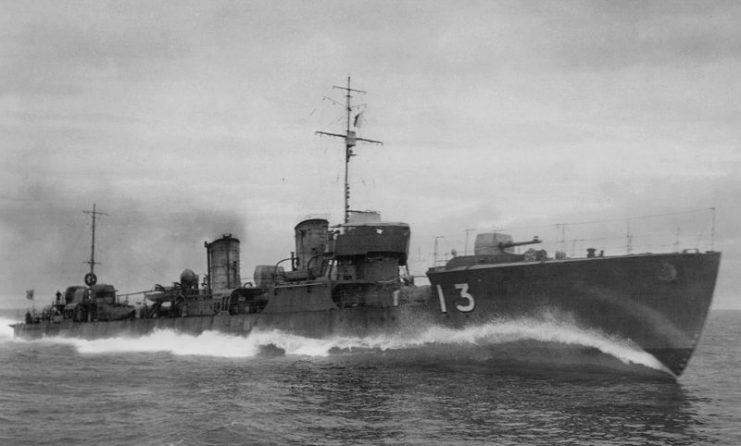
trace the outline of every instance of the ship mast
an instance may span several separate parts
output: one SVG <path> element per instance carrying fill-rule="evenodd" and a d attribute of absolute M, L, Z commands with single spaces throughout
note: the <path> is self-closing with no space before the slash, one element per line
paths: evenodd
<path fill-rule="evenodd" d="M 347 87 L 333 85 L 333 88 L 344 90 L 346 98 L 346 134 L 340 134 L 320 131 L 316 131 L 315 134 L 324 135 L 342 138 L 345 140 L 345 166 L 344 189 L 344 223 L 348 223 L 350 210 L 349 199 L 350 195 L 349 176 L 349 162 L 351 157 L 355 155 L 352 149 L 358 141 L 366 142 L 376 144 L 384 144 L 380 141 L 357 137 L 355 130 L 351 130 L 351 115 L 354 107 L 352 104 L 352 93 L 365 94 L 365 91 L 350 88 L 351 82 L 351 77 L 347 76 Z M 357 128 L 360 114 L 355 116 L 355 122 L 353 122 L 353 128 Z"/>
<path fill-rule="evenodd" d="M 84 279 L 85 283 L 89 286 L 95 285 L 97 282 L 97 278 L 94 273 L 94 265 L 99 263 L 95 261 L 95 235 L 96 215 L 109 215 L 104 213 L 96 211 L 96 206 L 94 202 L 92 211 L 83 211 L 83 213 L 91 215 L 92 221 L 92 228 L 91 232 L 92 234 L 91 251 L 90 260 L 84 263 L 90 264 L 90 272 L 86 274 Z"/>

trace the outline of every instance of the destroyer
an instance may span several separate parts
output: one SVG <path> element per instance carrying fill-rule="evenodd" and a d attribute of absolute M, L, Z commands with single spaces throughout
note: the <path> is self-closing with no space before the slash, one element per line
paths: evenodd
<path fill-rule="evenodd" d="M 302 221 L 294 227 L 295 251 L 275 264 L 256 266 L 251 284 L 241 281 L 239 240 L 229 234 L 205 244 L 207 274 L 202 279 L 188 268 L 172 286 L 157 285 L 144 295 L 148 303 L 138 308 L 121 302 L 112 285 L 98 284 L 94 271 L 94 222 L 97 213 L 93 207 L 93 240 L 89 272 L 85 277 L 85 285 L 71 286 L 40 314 L 28 314 L 25 322 L 13 325 L 16 337 L 70 336 L 90 339 L 124 335 L 141 336 L 158 329 L 171 329 L 195 335 L 208 330 L 245 335 L 256 329 L 277 329 L 308 337 L 355 336 L 407 332 L 432 325 L 460 328 L 503 319 L 522 318 L 562 317 L 581 328 L 628 340 L 656 357 L 677 376 L 682 373 L 697 344 L 711 302 L 720 260 L 720 252 L 691 252 L 614 256 L 594 255 L 594 250 L 585 258 L 549 257 L 545 251 L 531 249 L 523 254 L 515 254 L 514 246 L 540 243 L 539 239 L 515 243 L 509 235 L 497 233 L 478 234 L 473 255 L 454 257 L 444 266 L 430 268 L 427 273 L 431 286 L 415 286 L 407 265 L 411 227 L 403 222 L 383 222 L 378 213 L 350 211 L 349 203 L 348 165 L 357 142 L 381 143 L 357 136 L 351 123 L 352 93 L 362 93 L 350 88 L 349 77 L 346 86 L 338 87 L 345 92 L 347 116 L 345 134 L 316 132 L 345 140 L 344 222 L 332 227 L 326 219 L 314 218 Z"/>

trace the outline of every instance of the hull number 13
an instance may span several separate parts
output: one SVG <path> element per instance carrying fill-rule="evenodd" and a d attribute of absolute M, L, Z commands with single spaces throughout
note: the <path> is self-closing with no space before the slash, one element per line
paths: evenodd
<path fill-rule="evenodd" d="M 474 297 L 468 292 L 469 287 L 468 283 L 454 284 L 455 289 L 461 293 L 457 297 L 458 300 L 464 299 L 465 303 L 456 304 L 456 309 L 461 312 L 468 313 L 474 310 L 476 305 Z M 444 295 L 440 285 L 436 285 L 436 287 L 440 303 L 441 312 L 447 313 L 447 307 Z"/>

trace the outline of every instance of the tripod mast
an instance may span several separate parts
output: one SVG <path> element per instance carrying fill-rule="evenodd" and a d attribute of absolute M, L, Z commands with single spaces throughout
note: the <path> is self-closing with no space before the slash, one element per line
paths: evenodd
<path fill-rule="evenodd" d="M 324 135 L 342 138 L 345 140 L 345 166 L 344 189 L 344 223 L 348 223 L 350 210 L 349 200 L 350 196 L 349 175 L 349 166 L 350 158 L 355 155 L 352 149 L 358 141 L 382 145 L 381 141 L 357 137 L 355 130 L 351 130 L 351 115 L 354 107 L 352 104 L 352 93 L 365 94 L 365 91 L 354 89 L 351 88 L 351 77 L 347 76 L 347 87 L 333 85 L 333 88 L 340 89 L 345 91 L 346 102 L 345 106 L 346 110 L 346 134 L 340 134 L 320 131 L 316 131 L 315 134 Z M 359 113 L 353 123 L 353 128 L 358 128 Z"/>

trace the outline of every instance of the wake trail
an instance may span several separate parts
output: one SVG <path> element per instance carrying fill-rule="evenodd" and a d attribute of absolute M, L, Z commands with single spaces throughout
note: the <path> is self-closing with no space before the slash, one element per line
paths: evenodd
<path fill-rule="evenodd" d="M 134 352 L 167 352 L 177 356 L 191 355 L 230 358 L 249 358 L 259 356 L 267 346 L 286 355 L 316 357 L 328 356 L 334 352 L 401 351 L 408 349 L 420 349 L 438 346 L 473 346 L 478 347 L 507 346 L 522 341 L 536 342 L 545 346 L 565 346 L 595 349 L 626 364 L 637 365 L 668 372 L 666 368 L 654 357 L 627 340 L 608 336 L 596 331 L 583 329 L 568 323 L 554 319 L 539 320 L 523 318 L 511 320 L 495 320 L 485 324 L 459 329 L 431 326 L 410 334 L 386 334 L 366 337 L 338 336 L 321 339 L 309 338 L 276 330 L 254 331 L 245 337 L 210 331 L 197 335 L 184 334 L 170 330 L 160 330 L 138 338 L 119 337 L 91 340 L 76 338 L 52 337 L 34 341 L 20 341 L 64 344 L 72 346 L 81 354 L 100 354 Z M 13 341 L 13 329 L 7 325 L 15 321 L 0 319 L 0 342 Z"/>

